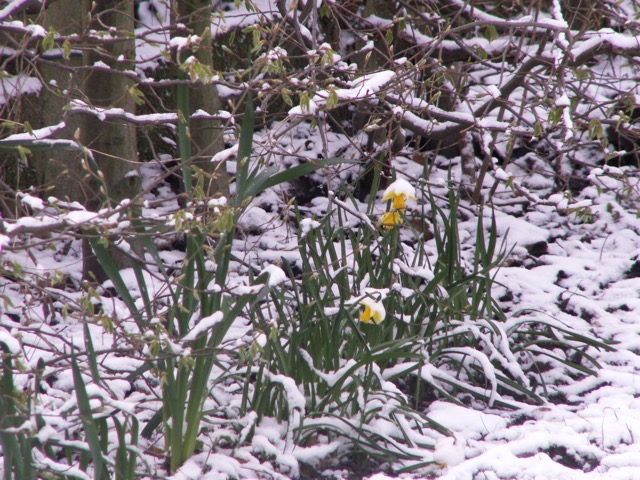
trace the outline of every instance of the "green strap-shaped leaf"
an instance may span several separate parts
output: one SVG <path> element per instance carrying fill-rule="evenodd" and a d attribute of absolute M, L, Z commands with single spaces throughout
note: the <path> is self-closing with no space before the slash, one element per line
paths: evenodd
<path fill-rule="evenodd" d="M 111 280 L 117 292 L 129 309 L 141 331 L 143 331 L 143 325 L 142 318 L 128 289 L 117 267 L 108 251 L 107 247 L 96 237 L 91 237 L 89 241 L 94 252 L 97 258 L 105 272 Z"/>
<path fill-rule="evenodd" d="M 237 158 L 236 189 L 236 193 L 234 201 L 235 205 L 241 205 L 244 200 L 248 197 L 245 191 L 247 184 L 249 168 L 249 161 L 252 150 L 255 124 L 253 106 L 253 101 L 251 92 L 248 93 L 246 105 L 242 124 L 240 134 Z"/>
<path fill-rule="evenodd" d="M 83 328 L 85 340 L 85 345 L 87 352 L 88 361 L 93 380 L 98 384 L 102 383 L 97 364 L 97 360 L 94 347 L 92 341 L 88 324 L 84 321 Z"/>
<path fill-rule="evenodd" d="M 99 480 L 103 477 L 103 461 L 101 443 L 96 423 L 93 417 L 87 392 L 75 355 L 72 351 L 71 363 L 75 389 L 81 421 L 85 430 L 86 440 L 89 446 L 94 468 L 94 479 Z"/>
<path fill-rule="evenodd" d="M 190 106 L 189 95 L 189 86 L 186 84 L 179 84 L 176 89 L 176 102 L 178 110 L 178 144 L 181 162 L 184 187 L 186 192 L 192 192 L 191 157 L 191 141 L 189 133 Z M 177 75 L 180 80 L 187 80 L 187 74 L 180 68 Z"/>
<path fill-rule="evenodd" d="M 276 186 L 286 182 L 290 182 L 304 176 L 331 165 L 344 164 L 354 164 L 359 162 L 339 157 L 333 157 L 331 158 L 315 160 L 312 162 L 307 162 L 281 172 L 271 175 L 271 169 L 267 169 L 258 174 L 253 181 L 249 184 L 244 192 L 244 199 L 257 195 L 268 188 Z"/>

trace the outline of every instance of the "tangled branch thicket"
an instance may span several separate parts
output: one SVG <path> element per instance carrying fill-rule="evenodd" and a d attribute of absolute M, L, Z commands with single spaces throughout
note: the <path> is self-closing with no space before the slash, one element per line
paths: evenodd
<path fill-rule="evenodd" d="M 458 1 L 212 2 L 196 2 L 188 14 L 161 0 L 138 2 L 135 26 L 119 30 L 108 22 L 119 15 L 134 21 L 118 2 L 81 2 L 90 21 L 70 32 L 55 26 L 46 5 L 15 0 L 0 9 L 1 60 L 0 221 L 0 344 L 3 349 L 0 426 L 5 477 L 157 478 L 194 465 L 206 474 L 224 454 L 235 477 L 299 475 L 356 459 L 364 472 L 374 457 L 394 471 L 436 471 L 435 439 L 452 433 L 424 415 L 424 404 L 437 397 L 460 403 L 470 398 L 506 409 L 545 401 L 545 370 L 560 367 L 574 377 L 593 374 L 598 365 L 590 352 L 611 346 L 534 312 L 505 313 L 493 292 L 496 271 L 512 252 L 497 224 L 494 207 L 523 212 L 543 206 L 589 218 L 588 207 L 572 199 L 590 184 L 587 175 L 596 166 L 601 183 L 610 175 L 628 178 L 618 167 L 638 167 L 637 115 L 640 12 L 635 1 L 462 2 Z M 123 79 L 124 89 L 101 96 L 95 79 Z M 118 127 L 105 143 L 96 125 Z M 110 147 L 134 142 L 131 157 Z"/>

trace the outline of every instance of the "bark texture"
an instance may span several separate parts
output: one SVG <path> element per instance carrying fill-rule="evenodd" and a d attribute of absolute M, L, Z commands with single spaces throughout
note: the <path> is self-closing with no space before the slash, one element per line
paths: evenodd
<path fill-rule="evenodd" d="M 140 191 L 139 165 L 137 156 L 136 131 L 133 125 L 120 121 L 104 121 L 94 115 L 82 115 L 81 142 L 90 149 L 100 174 L 89 175 L 87 183 L 87 207 L 94 211 L 105 204 L 111 207 L 116 206 L 122 199 L 133 199 Z M 132 80 L 117 73 L 126 70 L 135 70 L 135 44 L 133 39 L 118 34 L 118 41 L 104 44 L 101 49 L 88 48 L 84 55 L 84 65 L 90 66 L 103 61 L 110 69 L 92 69 L 85 75 L 82 91 L 88 104 L 102 108 L 119 108 L 127 112 L 135 112 L 135 99 L 129 92 L 133 84 Z M 134 3 L 126 0 L 94 0 L 90 29 L 108 30 L 114 34 L 134 31 Z M 85 277 L 92 277 L 101 282 L 108 278 L 85 241 L 83 271 Z M 131 260 L 124 251 L 112 246 L 110 250 L 111 258 L 119 268 L 131 267 Z M 138 250 L 136 243 L 131 240 L 130 245 L 134 251 Z"/>
<path fill-rule="evenodd" d="M 43 84 L 40 96 L 25 110 L 25 116 L 36 129 L 57 124 L 63 120 L 63 113 L 71 98 L 82 98 L 83 71 L 74 69 L 83 65 L 83 57 L 74 51 L 68 60 L 61 56 L 42 63 L 37 67 Z M 75 201 L 85 204 L 89 195 L 85 181 L 86 171 L 82 167 L 82 154 L 70 151 L 35 152 L 30 158 L 37 185 L 43 190 L 42 194 L 44 198 L 51 196 L 66 200 Z M 88 9 L 89 1 L 59 0 L 46 4 L 42 13 L 43 26 L 46 30 L 53 29 L 63 35 L 82 35 L 87 27 Z M 66 127 L 57 134 L 58 139 L 71 139 L 82 130 L 82 119 L 77 117 L 66 118 Z"/>
<path fill-rule="evenodd" d="M 219 121 L 199 118 L 190 120 L 190 128 L 192 159 L 193 164 L 204 172 L 208 180 L 207 191 L 208 195 L 220 194 L 228 196 L 228 178 L 225 165 L 211 162 L 212 157 L 223 149 L 222 128 Z M 190 55 L 195 56 L 201 64 L 213 70 L 213 44 L 210 33 L 211 19 L 211 0 L 181 0 L 174 3 L 174 11 L 179 21 L 186 25 L 190 34 L 199 36 L 202 40 L 197 48 L 192 51 L 181 50 L 178 54 L 178 62 L 183 61 Z M 216 113 L 220 108 L 220 102 L 215 85 L 199 83 L 191 86 L 189 90 L 190 100 L 190 109 L 192 114 L 200 109 L 210 113 Z"/>
<path fill-rule="evenodd" d="M 105 199 L 112 207 L 124 198 L 132 199 L 138 192 L 140 187 L 135 128 L 132 124 L 119 121 L 104 121 L 94 115 L 83 115 L 81 133 L 81 142 L 92 150 L 98 168 L 104 176 L 104 180 L 93 177 L 90 183 L 89 207 L 96 208 Z M 129 91 L 134 81 L 117 72 L 135 69 L 135 45 L 132 38 L 119 37 L 119 41 L 103 45 L 102 49 L 88 48 L 84 55 L 84 64 L 90 66 L 102 62 L 109 66 L 109 70 L 91 70 L 86 74 L 82 91 L 90 105 L 103 108 L 119 108 L 127 112 L 135 112 L 135 101 Z M 110 29 L 114 32 L 134 32 L 134 3 L 126 0 L 100 0 L 93 2 L 93 13 L 90 28 L 97 30 Z"/>

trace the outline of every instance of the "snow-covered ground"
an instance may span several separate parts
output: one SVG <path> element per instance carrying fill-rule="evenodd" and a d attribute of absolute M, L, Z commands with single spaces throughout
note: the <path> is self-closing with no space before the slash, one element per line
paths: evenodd
<path fill-rule="evenodd" d="M 421 449 L 426 466 L 406 475 L 393 470 L 402 465 L 377 459 L 364 467 L 331 462 L 347 443 L 335 439 L 300 446 L 293 443 L 294 415 L 280 422 L 251 413 L 235 419 L 242 392 L 235 382 L 213 384 L 207 403 L 198 450 L 171 479 L 270 478 L 339 478 L 383 480 L 400 476 L 454 480 L 533 479 L 640 479 L 640 181 L 637 167 L 599 167 L 605 151 L 593 156 L 576 146 L 579 158 L 562 157 L 556 173 L 550 159 L 530 153 L 499 169 L 497 159 L 484 180 L 486 225 L 495 216 L 499 243 L 505 241 L 509 256 L 496 268 L 493 295 L 505 314 L 504 331 L 540 321 L 577 348 L 568 353 L 552 341 L 527 346 L 513 356 L 513 372 L 526 365 L 527 381 L 542 401 L 534 405 L 500 391 L 501 408 L 492 402 L 494 392 L 487 386 L 487 402 L 457 390 L 452 399 L 437 396 L 420 404 L 424 414 L 453 433 L 449 438 L 433 431 L 420 432 L 420 439 L 434 440 L 435 450 Z M 139 420 L 142 428 L 162 406 L 158 379 L 133 372 L 151 358 L 152 340 L 145 344 L 132 334 L 130 314 L 114 294 L 113 282 L 91 289 L 81 284 L 81 241 L 71 233 L 79 224 L 104 226 L 113 232 L 126 231 L 131 225 L 114 214 L 88 212 L 80 205 L 55 203 L 24 193 L 19 202 L 32 214 L 13 221 L 0 219 L 0 341 L 22 362 L 14 380 L 19 391 L 32 394 L 31 418 L 14 432 L 31 431 L 39 442 L 87 450 L 87 444 L 65 434 L 82 431 L 70 362 L 71 351 L 95 350 L 98 361 L 94 366 L 81 355 L 84 379 L 97 414 L 121 411 Z M 459 111 L 446 112 L 410 94 L 402 101 L 426 113 L 423 119 L 398 104 L 398 96 L 381 94 L 396 75 L 390 70 L 361 76 L 331 91 L 318 89 L 306 107 L 293 106 L 282 121 L 254 135 L 254 154 L 282 171 L 319 158 L 337 156 L 360 161 L 367 134 L 349 138 L 322 125 L 312 127 L 305 116 L 327 109 L 331 95 L 343 102 L 389 100 L 393 116 L 435 133 L 456 123 L 503 133 L 497 148 L 504 148 L 512 124 L 489 115 L 477 121 L 474 115 L 488 99 L 501 97 L 496 69 L 480 67 L 469 74 L 476 79 Z M 238 222 L 238 237 L 233 243 L 232 280 L 250 293 L 249 273 L 272 272 L 271 284 L 287 281 L 276 264 L 300 261 L 298 230 L 304 235 L 341 200 L 331 196 L 359 176 L 354 165 L 340 165 L 314 172 L 306 183 L 269 188 L 248 205 Z M 405 197 L 428 184 L 441 208 L 447 211 L 447 181 L 463 182 L 460 157 L 420 159 L 408 145 L 390 164 L 405 182 Z M 606 106 L 618 92 L 637 92 L 637 79 L 620 76 L 618 86 L 606 83 L 628 65 L 599 58 L 590 71 L 610 74 L 592 94 L 595 103 Z M 243 5 L 213 24 L 213 35 L 275 18 L 277 2 L 263 0 L 255 12 Z M 138 442 L 140 475 L 146 478 L 168 477 L 160 432 Z M 602 29 L 563 52 L 573 58 L 602 43 L 623 50 L 637 47 L 637 37 Z M 158 202 L 173 194 L 164 182 L 147 194 L 143 215 L 165 226 L 178 207 L 177 200 Z M 476 207 L 462 200 L 459 228 L 462 261 L 468 265 L 475 249 Z M 157 60 L 162 41 L 180 49 L 182 39 L 157 32 L 138 42 L 138 68 L 148 68 Z M 377 200 L 367 215 L 367 203 L 352 201 L 344 212 L 344 223 L 350 228 L 366 222 L 374 231 L 386 207 Z M 158 335 L 163 348 L 188 358 L 187 343 L 222 319 L 218 312 L 205 318 L 181 339 Z M 562 138 L 572 149 L 582 135 L 569 116 L 570 99 L 560 88 L 550 100 L 562 111 Z M 251 320 L 240 316 L 227 335 L 230 348 L 239 350 L 264 334 L 252 330 Z M 179 266 L 186 256 L 169 234 L 162 238 L 161 258 L 168 269 Z M 79 478 L 89 478 L 80 469 L 58 462 L 34 449 L 35 464 Z M 305 410 L 305 397 L 288 377 L 273 374 L 300 412 Z M 407 204 L 407 217 L 425 224 L 421 215 L 432 207 L 420 193 Z M 165 296 L 167 287 L 160 275 L 143 274 L 150 298 Z M 549 104 L 542 102 L 521 114 L 528 126 L 547 116 Z M 559 172 L 578 177 L 571 195 L 558 188 L 552 176 Z M 14 89 L 20 79 L 24 91 L 36 93 L 41 84 L 30 77 L 16 77 L 0 86 Z M 605 110 L 578 103 L 574 110 L 594 115 L 591 120 L 607 120 Z M 122 274 L 136 302 L 142 294 L 132 270 Z M 230 174 L 235 174 L 236 143 L 215 158 L 227 160 Z M 151 162 L 142 168 L 144 188 L 151 186 L 158 171 Z M 305 220 L 295 226 L 291 198 L 305 198 L 297 208 Z M 553 30 L 561 27 L 555 18 L 545 18 L 534 27 Z M 479 38 L 472 40 L 490 52 L 502 43 Z M 146 11 L 147 24 L 138 34 L 159 25 L 161 21 Z M 149 339 L 162 330 L 160 319 L 151 320 Z M 435 40 L 410 31 L 422 46 Z M 415 240 L 405 230 L 401 237 L 408 244 Z M 516 92 L 509 98 L 516 104 L 524 97 Z M 121 112 L 103 110 L 101 114 L 117 117 Z M 212 377 L 226 373 L 216 365 Z M 366 297 L 370 310 L 380 305 Z M 221 97 L 231 89 L 219 85 Z M 93 367 L 103 380 L 96 384 Z M 50 127 L 34 134 L 50 135 Z M 9 139 L 24 140 L 23 133 Z M 231 114 L 215 113 L 226 120 Z"/>
<path fill-rule="evenodd" d="M 637 215 L 638 183 L 635 169 L 590 169 L 589 184 L 570 201 L 560 194 L 550 195 L 552 183 L 539 174 L 525 173 L 514 163 L 504 172 L 498 170 L 495 176 L 500 183 L 494 198 L 497 231 L 513 250 L 497 272 L 494 292 L 507 316 L 506 328 L 523 320 L 536 320 L 558 325 L 579 336 L 611 342 L 612 349 L 582 348 L 572 360 L 587 369 L 598 363 L 594 376 L 566 367 L 551 345 L 547 347 L 548 362 L 540 362 L 536 391 L 545 403 L 533 406 L 503 395 L 514 408 L 500 409 L 465 395 L 458 395 L 459 405 L 438 398 L 427 405 L 424 413 L 456 435 L 437 439 L 431 458 L 439 464 L 419 471 L 418 478 L 467 479 L 640 479 L 640 321 L 640 221 Z M 43 281 L 41 290 L 6 276 L 0 286 L 5 301 L 1 311 L 1 339 L 23 353 L 26 368 L 36 368 L 38 359 L 51 359 L 68 347 L 47 342 L 67 342 L 85 348 L 83 325 L 71 319 L 60 324 L 58 313 L 81 302 L 82 294 L 71 290 L 66 276 L 79 280 L 80 262 L 78 242 L 71 239 L 57 243 L 57 249 L 46 248 L 46 240 L 27 251 L 3 251 L 5 266 L 17 261 L 24 271 Z M 332 453 L 329 445 L 325 450 L 286 446 L 286 427 L 265 422 L 258 426 L 252 445 L 234 450 L 203 450 L 172 478 L 286 477 L 299 471 L 298 464 Z M 237 259 L 260 268 L 284 257 L 292 261 L 299 257 L 297 237 L 283 218 L 282 187 L 276 187 L 254 200 L 238 222 L 244 236 L 234 244 Z M 88 324 L 96 351 L 104 353 L 99 366 L 114 377 L 102 386 L 90 386 L 91 394 L 122 411 L 138 412 L 144 422 L 159 404 L 149 387 L 133 386 L 117 377 L 141 365 L 134 355 L 121 358 L 123 351 L 114 356 L 118 335 L 109 334 L 99 323 Z M 65 412 L 74 402 L 72 373 L 57 364 L 35 410 L 47 414 L 47 427 L 40 429 L 37 436 L 43 440 L 69 426 Z M 418 184 L 424 167 L 400 155 L 393 164 L 409 183 Z M 475 218 L 471 217 L 459 223 L 463 252 L 473 251 Z M 303 135 L 286 135 L 279 141 L 321 146 L 321 138 L 302 124 Z M 327 199 L 319 196 L 303 208 L 306 216 L 322 215 Z M 443 180 L 451 173 L 446 169 L 434 169 L 428 181 L 444 193 Z M 162 251 L 164 261 L 169 266 L 183 260 L 181 251 Z M 329 469 L 325 475 L 359 477 L 347 464 L 341 469 Z M 229 335 L 239 339 L 248 334 L 249 325 L 240 321 Z M 25 194 L 22 201 L 35 211 L 46 209 L 45 204 Z M 217 437 L 227 434 L 210 425 L 206 445 L 217 445 Z M 178 207 L 174 202 L 146 212 L 151 218 Z M 156 278 L 146 278 L 152 298 L 164 286 Z M 251 453 L 262 450 L 272 454 L 275 461 L 258 461 Z M 111 312 L 112 320 L 128 317 L 116 302 Z M 408 204 L 408 214 L 420 212 L 420 200 Z M 380 480 L 396 476 L 379 472 L 366 478 Z M 153 167 L 145 168 L 145 186 L 152 180 Z M 170 191 L 163 185 L 153 195 L 166 195 Z M 508 180 L 518 182 L 519 191 L 505 185 Z M 13 225 L 34 226 L 29 223 L 26 218 Z M 382 472 L 390 466 L 382 462 L 376 464 Z M 338 136 L 333 148 L 343 148 Z M 77 221 L 92 221 L 81 214 Z M 286 157 L 278 158 L 287 169 Z M 457 176 L 455 158 L 452 176 Z M 536 205 L 528 198 L 542 199 Z"/>
<path fill-rule="evenodd" d="M 504 306 L 512 311 L 525 310 L 530 315 L 550 315 L 582 334 L 616 342 L 614 352 L 588 351 L 602 365 L 596 376 L 577 379 L 560 368 L 543 373 L 549 395 L 545 405 L 520 408 L 510 413 L 476 405 L 467 407 L 455 406 L 439 401 L 429 407 L 430 417 L 456 432 L 459 447 L 465 450 L 465 461 L 445 468 L 440 479 L 496 479 L 501 478 L 536 479 L 627 479 L 640 478 L 639 462 L 640 402 L 638 301 L 640 293 L 640 280 L 632 272 L 640 249 L 639 222 L 636 215 L 607 195 L 594 195 L 593 224 L 582 224 L 540 208 L 533 214 L 524 216 L 528 223 L 545 229 L 551 242 L 547 253 L 540 256 L 527 267 L 503 267 L 497 279 L 514 298 Z"/>
<path fill-rule="evenodd" d="M 637 208 L 638 182 L 635 169 L 603 171 L 595 167 L 589 177 L 590 183 L 573 202 L 577 209 L 568 209 L 563 196 L 543 196 L 545 204 L 532 204 L 506 189 L 498 190 L 496 201 L 498 229 L 514 247 L 511 256 L 500 269 L 496 278 L 498 285 L 493 292 L 510 318 L 554 319 L 570 330 L 587 337 L 612 342 L 613 351 L 591 348 L 584 350 L 600 367 L 595 375 L 579 375 L 550 358 L 548 369 L 539 375 L 546 403 L 533 406 L 521 404 L 514 410 L 497 409 L 465 398 L 460 399 L 467 405 L 457 405 L 441 400 L 434 401 L 426 408 L 429 417 L 455 432 L 456 439 L 437 443 L 434 458 L 443 464 L 442 470 L 432 473 L 439 478 L 448 480 L 483 479 L 640 479 L 640 268 L 640 221 Z M 282 232 L 276 229 L 262 234 L 261 243 L 268 245 Z M 409 177 L 414 178 L 420 167 L 399 159 Z M 548 185 L 542 178 L 523 178 L 523 184 Z M 367 478 L 378 480 L 395 477 L 377 474 Z M 273 252 L 265 251 L 258 255 L 273 259 Z"/>

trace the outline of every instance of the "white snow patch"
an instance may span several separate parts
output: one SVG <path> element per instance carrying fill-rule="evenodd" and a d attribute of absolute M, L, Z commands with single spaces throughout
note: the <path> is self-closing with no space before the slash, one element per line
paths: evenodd
<path fill-rule="evenodd" d="M 199 320 L 197 324 L 181 339 L 184 341 L 190 341 L 194 340 L 199 336 L 223 320 L 224 316 L 223 312 L 219 311 L 211 315 L 203 318 Z"/>

